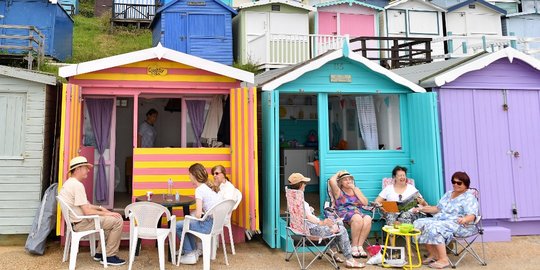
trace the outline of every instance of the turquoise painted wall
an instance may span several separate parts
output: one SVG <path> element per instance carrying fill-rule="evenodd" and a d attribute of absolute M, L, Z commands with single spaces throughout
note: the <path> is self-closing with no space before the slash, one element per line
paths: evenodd
<path fill-rule="evenodd" d="M 355 178 L 356 185 L 360 187 L 370 201 L 374 200 L 381 190 L 381 182 L 383 177 L 391 177 L 391 171 L 397 165 L 406 166 L 409 170 L 408 176 L 415 179 L 418 187 L 430 204 L 435 204 L 442 195 L 442 173 L 436 101 L 433 93 L 414 93 L 409 89 L 396 83 L 384 76 L 369 69 L 360 63 L 346 58 L 341 58 L 327 63 L 316 70 L 307 72 L 294 81 L 285 84 L 273 91 L 280 94 L 303 93 L 317 94 L 319 153 L 321 168 L 320 194 L 321 206 L 326 199 L 326 180 L 338 170 L 348 170 Z M 345 94 L 398 94 L 400 98 L 401 130 L 402 150 L 330 150 L 328 122 L 329 120 L 328 95 Z M 279 115 L 276 110 L 279 104 L 273 103 L 273 107 L 263 107 L 263 136 L 273 136 L 273 140 L 279 141 Z M 280 246 L 286 236 L 283 224 L 279 223 L 279 216 L 280 202 L 270 203 L 275 206 L 273 216 L 278 218 L 278 225 L 276 247 Z M 263 179 L 264 187 L 279 192 L 279 174 L 270 175 L 266 173 Z M 263 160 L 263 167 L 279 171 L 279 156 Z M 330 75 L 351 75 L 352 79 L 350 83 L 330 83 Z M 263 156 L 279 155 L 279 151 L 272 153 L 263 153 Z M 274 119 L 264 118 L 264 114 L 273 115 Z M 271 151 L 273 147 L 264 146 L 263 152 L 267 149 Z M 263 231 L 263 235 L 274 231 Z M 279 100 L 278 96 L 273 96 L 274 100 Z M 268 212 L 273 210 L 264 207 Z M 268 102 L 263 98 L 262 102 Z M 271 95 L 266 94 L 262 97 Z"/>

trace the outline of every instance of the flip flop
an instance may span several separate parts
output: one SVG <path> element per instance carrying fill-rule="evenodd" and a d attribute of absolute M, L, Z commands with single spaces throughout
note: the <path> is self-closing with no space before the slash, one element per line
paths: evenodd
<path fill-rule="evenodd" d="M 336 262 L 341 263 L 345 262 L 343 258 L 339 257 L 337 252 L 333 251 L 332 249 L 328 249 L 327 251 L 327 255 L 334 259 Z"/>
<path fill-rule="evenodd" d="M 359 246 L 358 249 L 359 253 L 359 257 L 362 258 L 367 258 L 368 256 L 366 252 L 364 250 L 362 246 Z"/>
<path fill-rule="evenodd" d="M 357 246 L 353 246 L 351 249 L 351 253 L 354 258 L 360 258 L 360 253 Z"/>
<path fill-rule="evenodd" d="M 428 267 L 436 269 L 442 269 L 447 268 L 451 265 L 449 263 L 445 265 L 442 264 L 438 262 L 434 262 L 428 265 L 430 266 Z"/>

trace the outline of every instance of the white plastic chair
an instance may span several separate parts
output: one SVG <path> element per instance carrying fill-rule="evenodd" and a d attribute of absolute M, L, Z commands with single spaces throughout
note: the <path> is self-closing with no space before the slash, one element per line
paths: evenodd
<path fill-rule="evenodd" d="M 169 243 L 170 255 L 172 259 L 172 264 L 175 265 L 176 235 L 176 216 L 171 214 L 167 208 L 159 204 L 151 202 L 136 202 L 126 206 L 125 211 L 126 216 L 129 217 L 130 223 L 130 237 L 129 260 L 129 265 L 128 269 L 131 270 L 136 251 L 138 238 L 145 239 L 152 239 L 157 240 L 159 257 L 160 270 L 164 270 L 165 268 L 164 264 L 165 260 L 164 247 L 165 239 L 169 236 Z M 161 221 L 163 214 L 165 214 L 170 225 L 169 228 L 158 228 L 157 226 Z"/>
<path fill-rule="evenodd" d="M 222 241 L 224 243 L 223 229 L 227 215 L 231 212 L 236 202 L 232 200 L 225 200 L 218 203 L 208 210 L 202 218 L 196 218 L 190 215 L 186 215 L 184 220 L 177 262 L 177 266 L 179 265 L 183 244 L 185 240 L 185 234 L 189 233 L 201 239 L 203 251 L 203 270 L 210 270 L 210 260 L 212 256 L 213 245 L 212 240 L 219 235 L 221 235 Z M 190 230 L 190 222 L 195 221 L 205 221 L 209 217 L 213 218 L 212 230 L 207 234 Z M 225 245 L 223 247 L 226 266 L 229 265 Z"/>
<path fill-rule="evenodd" d="M 225 227 L 228 229 L 229 233 L 232 254 L 235 255 L 235 250 L 232 232 L 232 227 L 231 220 L 232 212 L 237 209 L 243 197 L 242 193 L 237 189 L 235 189 L 235 197 L 237 198 L 236 202 L 231 210 L 227 215 L 225 221 Z M 216 255 L 215 249 L 213 255 L 212 259 L 215 259 L 215 253 Z M 222 245 L 225 246 L 225 242 L 223 240 Z M 216 241 L 216 249 L 217 247 L 218 241 Z"/>
<path fill-rule="evenodd" d="M 69 270 L 75 270 L 77 256 L 79 249 L 79 243 L 82 238 L 88 236 L 90 244 L 90 251 L 92 258 L 96 252 L 96 233 L 99 234 L 99 238 L 101 246 L 102 254 L 103 258 L 107 258 L 106 254 L 105 239 L 104 231 L 101 227 L 99 217 L 98 215 L 82 216 L 77 215 L 59 196 L 56 196 L 57 200 L 60 204 L 63 217 L 66 224 L 65 237 L 65 245 L 63 257 L 63 262 L 66 262 L 68 257 L 68 249 L 69 251 Z M 94 230 L 81 231 L 77 232 L 73 230 L 73 226 L 70 217 L 70 213 L 78 219 L 93 219 L 95 226 Z M 104 267 L 107 268 L 107 260 L 103 260 Z"/>

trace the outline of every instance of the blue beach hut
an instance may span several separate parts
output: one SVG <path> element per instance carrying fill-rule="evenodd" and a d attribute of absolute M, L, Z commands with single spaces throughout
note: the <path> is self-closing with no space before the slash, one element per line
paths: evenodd
<path fill-rule="evenodd" d="M 219 0 L 202 0 L 192 1 L 176 0 L 168 3 L 158 10 L 150 26 L 152 33 L 153 47 L 160 43 L 165 47 L 227 65 L 232 65 L 233 61 L 232 18 L 238 12 Z"/>
<path fill-rule="evenodd" d="M 20 0 L 12 1 L 0 0 L 0 14 L 4 16 L 0 20 L 0 25 L 11 25 L 34 26 L 38 28 L 45 37 L 45 55 L 63 61 L 72 57 L 73 20 L 70 16 L 56 0 Z M 0 29 L 0 34 L 5 35 L 15 35 L 28 36 L 28 30 L 8 28 L 10 29 Z M 0 43 L 6 44 L 7 41 L 11 45 L 27 45 L 29 41 L 23 40 L 12 40 L 0 39 Z"/>
<path fill-rule="evenodd" d="M 436 100 L 436 93 L 427 93 L 423 88 L 364 58 L 344 45 L 344 49 L 330 51 L 306 62 L 285 68 L 268 71 L 256 76 L 256 84 L 261 92 L 262 128 L 262 197 L 263 237 L 271 248 L 285 248 L 286 224 L 283 216 L 286 205 L 284 186 L 291 172 L 300 172 L 312 178 L 306 190 L 306 199 L 313 207 L 321 209 L 327 197 L 327 181 L 337 170 L 348 170 L 355 178 L 355 182 L 372 202 L 381 190 L 382 178 L 389 177 L 394 166 L 399 165 L 409 168 L 408 176 L 415 179 L 417 187 L 430 204 L 435 204 L 443 193 L 442 171 Z M 318 174 L 312 165 L 319 163 Z"/>

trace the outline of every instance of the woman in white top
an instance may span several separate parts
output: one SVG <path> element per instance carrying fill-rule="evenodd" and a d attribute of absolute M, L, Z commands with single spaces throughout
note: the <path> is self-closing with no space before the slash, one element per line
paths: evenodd
<path fill-rule="evenodd" d="M 207 172 L 204 166 L 198 163 L 195 163 L 189 167 L 189 177 L 195 188 L 196 209 L 194 213 L 192 211 L 191 215 L 197 218 L 201 218 L 203 214 L 216 204 L 222 200 L 216 192 L 216 187 L 209 181 Z M 186 233 L 182 251 L 183 255 L 181 256 L 180 263 L 185 264 L 195 264 L 198 258 L 202 253 L 197 249 L 195 236 Z M 205 233 L 209 233 L 212 227 L 213 222 L 213 218 L 208 218 L 204 221 L 190 221 L 190 230 Z M 177 236 L 180 238 L 183 230 L 183 220 L 177 223 Z"/>
<path fill-rule="evenodd" d="M 236 188 L 235 188 L 227 177 L 225 167 L 221 165 L 217 165 L 213 167 L 211 171 L 214 178 L 214 185 L 215 185 L 219 187 L 218 194 L 224 200 L 233 199 L 231 200 L 237 201 Z"/>
<path fill-rule="evenodd" d="M 405 200 L 419 191 L 412 185 L 407 183 L 407 178 L 406 174 L 407 170 L 405 167 L 397 166 L 392 170 L 392 176 L 394 180 L 394 184 L 389 185 L 381 191 L 375 201 L 379 205 L 384 201 L 394 201 L 399 202 Z M 400 223 L 411 223 L 418 218 L 418 214 L 414 214 L 411 210 L 406 212 L 394 213 L 384 213 L 384 217 L 388 225 L 392 225 L 397 221 Z M 427 203 L 420 194 L 416 199 L 418 203 L 423 206 L 427 206 Z M 380 209 L 384 211 L 384 207 Z"/>

